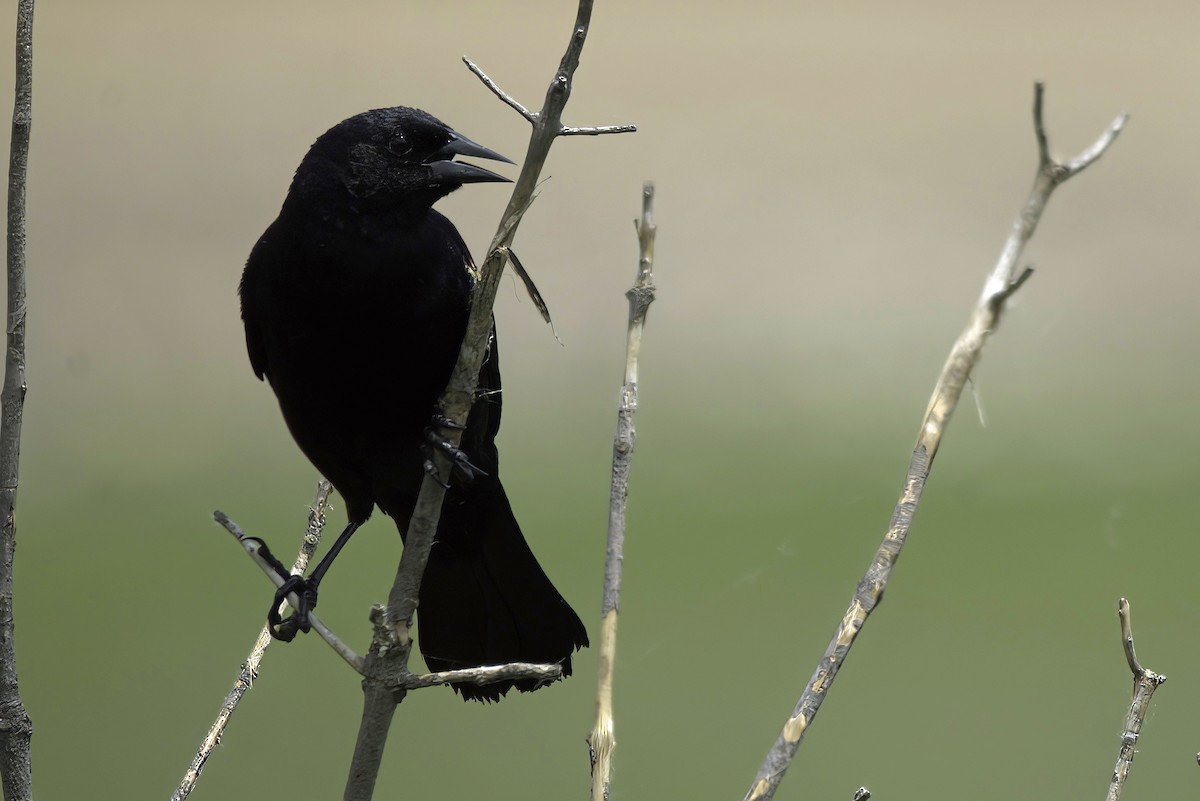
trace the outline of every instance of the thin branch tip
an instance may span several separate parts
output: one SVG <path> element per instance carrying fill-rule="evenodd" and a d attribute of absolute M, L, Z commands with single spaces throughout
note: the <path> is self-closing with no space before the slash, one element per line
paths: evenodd
<path fill-rule="evenodd" d="M 1039 159 L 1042 165 L 1051 164 L 1053 160 L 1049 153 L 1049 145 L 1044 123 L 1044 97 L 1045 83 L 1039 80 L 1035 85 L 1035 92 L 1033 112 L 1035 135 L 1039 152 Z"/>
<path fill-rule="evenodd" d="M 465 55 L 461 58 L 469 70 L 477 76 L 481 82 L 501 100 L 515 110 L 527 121 L 533 124 L 537 122 L 537 115 L 529 110 L 513 97 L 506 92 L 477 65 Z"/>
<path fill-rule="evenodd" d="M 624 124 L 622 125 L 614 125 L 587 127 L 563 127 L 559 130 L 558 135 L 565 136 L 583 135 L 588 136 L 628 133 L 634 133 L 638 130 L 636 124 Z"/>
<path fill-rule="evenodd" d="M 1121 635 L 1122 645 L 1130 670 L 1136 678 L 1144 674 L 1144 669 L 1137 658 L 1131 629 L 1130 604 L 1126 598 L 1120 598 L 1118 604 L 1118 612 Z"/>

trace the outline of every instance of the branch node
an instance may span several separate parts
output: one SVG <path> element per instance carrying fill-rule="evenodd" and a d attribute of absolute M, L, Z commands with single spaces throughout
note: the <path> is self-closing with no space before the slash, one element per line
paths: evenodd
<path fill-rule="evenodd" d="M 1052 185 L 1057 185 L 1081 171 L 1094 162 L 1105 152 L 1121 132 L 1129 116 L 1127 112 L 1121 112 L 1094 143 L 1074 158 L 1064 163 L 1054 159 L 1049 151 L 1049 145 L 1044 123 L 1043 101 L 1045 85 L 1039 81 L 1035 85 L 1035 95 L 1033 112 L 1035 133 L 1039 154 L 1039 172 L 1047 177 Z"/>

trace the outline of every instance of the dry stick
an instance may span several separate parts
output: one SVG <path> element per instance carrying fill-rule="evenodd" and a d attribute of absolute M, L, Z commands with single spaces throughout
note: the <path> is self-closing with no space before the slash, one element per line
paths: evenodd
<path fill-rule="evenodd" d="M 424 674 L 411 674 L 403 683 L 404 689 L 416 689 L 462 683 L 472 683 L 480 686 L 511 679 L 534 680 L 543 683 L 551 683 L 562 679 L 562 667 L 556 664 L 508 663 L 499 665 L 453 670 Z"/>
<path fill-rule="evenodd" d="M 533 198 L 540 172 L 554 139 L 567 132 L 560 117 L 571 92 L 572 81 L 587 34 L 592 8 L 592 0 L 580 0 L 570 41 L 546 95 L 542 110 L 535 114 L 514 101 L 465 57 L 464 62 L 490 89 L 532 124 L 533 129 L 523 166 L 475 284 L 470 315 L 459 356 L 447 388 L 438 401 L 442 414 L 464 424 L 474 401 L 478 374 L 487 346 L 492 325 L 492 310 L 507 254 L 520 221 Z M 395 705 L 404 698 L 408 659 L 412 643 L 409 631 L 418 600 L 420 584 L 440 514 L 445 490 L 437 478 L 426 476 L 409 523 L 403 554 L 384 614 L 379 619 L 364 668 L 364 710 L 344 796 L 349 801 L 371 798 Z M 441 454 L 435 456 L 442 482 L 449 478 L 451 466 Z M 462 432 L 449 431 L 447 438 L 457 447 Z M 632 125 L 608 128 L 611 132 L 632 131 Z"/>
<path fill-rule="evenodd" d="M 213 513 L 214 520 L 225 528 L 242 546 L 245 551 L 277 588 L 282 586 L 285 580 L 280 574 L 273 556 L 262 541 L 246 534 L 238 525 L 219 510 Z M 362 673 L 364 660 L 330 630 L 314 613 L 309 613 L 309 626 L 320 637 L 357 672 Z M 285 597 L 294 610 L 299 607 L 299 598 L 295 592 L 291 592 Z"/>
<path fill-rule="evenodd" d="M 647 311 L 654 299 L 653 266 L 656 227 L 653 221 L 654 183 L 646 182 L 643 188 L 643 207 L 640 221 L 635 220 L 640 252 L 638 271 L 633 287 L 626 293 L 629 303 L 626 362 L 624 383 L 621 389 L 613 451 L 613 460 L 598 671 L 597 712 L 595 726 L 589 738 L 592 781 L 591 801 L 608 801 L 611 780 L 612 754 L 616 746 L 612 706 L 612 694 L 625 530 L 625 516 L 628 479 L 636 438 L 634 419 L 638 403 L 638 361 Z"/>
<path fill-rule="evenodd" d="M 23 801 L 32 798 L 31 756 L 32 722 L 26 711 L 19 692 L 14 640 L 13 574 L 16 539 L 15 512 L 16 495 L 19 482 L 19 455 L 25 393 L 26 273 L 26 192 L 32 111 L 32 44 L 34 0 L 20 0 L 17 13 L 15 94 L 10 147 L 7 229 L 7 345 L 0 414 L 0 569 L 0 773 L 5 801 Z"/>
<path fill-rule="evenodd" d="M 263 626 L 247 658 L 242 664 L 233 686 L 222 703 L 220 711 L 173 795 L 170 801 L 182 801 L 192 792 L 209 757 L 218 745 L 230 718 L 258 675 L 258 668 L 271 641 L 268 626 Z M 320 480 L 314 501 L 309 510 L 306 532 L 291 572 L 295 575 L 302 575 L 318 545 L 325 522 L 325 512 L 332 487 L 326 480 Z M 226 516 L 221 517 L 240 531 Z"/>
<path fill-rule="evenodd" d="M 1123 647 L 1134 681 L 1132 699 L 1126 717 L 1118 756 L 1106 801 L 1118 801 L 1130 771 L 1140 733 L 1154 692 L 1168 678 L 1141 666 L 1136 656 L 1131 628 L 1129 600 L 1120 598 L 1118 609 Z"/>
<path fill-rule="evenodd" d="M 867 617 L 881 599 L 891 572 L 906 538 L 932 464 L 947 425 L 989 335 L 996 329 L 1006 301 L 1032 273 L 1030 267 L 1018 273 L 1018 262 L 1024 247 L 1032 236 L 1052 190 L 1099 158 L 1116 138 L 1128 117 L 1123 112 L 1093 145 L 1067 164 L 1055 161 L 1050 155 L 1042 116 L 1044 85 L 1039 82 L 1035 87 L 1033 118 L 1039 153 L 1039 163 L 1033 187 L 1016 221 L 965 330 L 955 343 L 939 377 L 924 418 L 902 491 L 887 531 L 864 576 L 860 579 L 851 603 L 794 710 L 770 751 L 745 797 L 746 801 L 771 799 Z"/>

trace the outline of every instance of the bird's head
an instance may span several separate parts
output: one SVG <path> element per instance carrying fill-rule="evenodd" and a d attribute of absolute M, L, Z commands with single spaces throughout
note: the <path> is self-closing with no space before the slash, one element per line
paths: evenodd
<path fill-rule="evenodd" d="M 514 162 L 458 133 L 428 113 L 410 107 L 394 107 L 368 111 L 343 121 L 318 138 L 298 168 L 289 195 L 289 201 L 304 202 L 336 203 L 339 197 L 359 208 L 396 208 L 424 212 L 439 199 L 467 183 L 505 181 L 509 179 L 478 166 L 453 160 L 455 156 L 477 157 L 510 163 Z"/>

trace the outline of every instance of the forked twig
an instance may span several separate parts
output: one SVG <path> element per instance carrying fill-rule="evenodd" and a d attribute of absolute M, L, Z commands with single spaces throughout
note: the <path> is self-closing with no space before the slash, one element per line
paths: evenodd
<path fill-rule="evenodd" d="M 989 336 L 996 330 L 1008 298 L 1029 276 L 1029 270 L 1017 270 L 1021 253 L 1034 232 L 1051 193 L 1059 185 L 1091 164 L 1105 152 L 1122 129 L 1128 115 L 1121 113 L 1094 145 L 1064 165 L 1050 157 L 1043 119 L 1043 83 L 1035 86 L 1033 118 L 1040 159 L 1032 190 L 1012 228 L 999 259 L 989 276 L 968 325 L 955 343 L 939 377 L 923 419 L 904 485 L 887 531 L 833 637 L 793 711 L 767 755 L 744 799 L 758 801 L 772 798 L 866 619 L 881 599 L 893 567 L 904 544 L 930 470 L 945 431 L 969 377 Z"/>
<path fill-rule="evenodd" d="M 643 331 L 648 308 L 655 298 L 653 267 L 656 227 L 653 220 L 654 184 L 646 181 L 643 188 L 642 218 L 635 222 L 639 243 L 639 265 L 634 284 L 626 294 L 629 305 L 625 374 L 620 396 L 616 434 L 614 439 L 612 475 L 598 671 L 597 712 L 595 725 L 589 739 L 592 782 L 591 801 L 608 801 L 612 769 L 612 754 L 616 745 L 612 701 L 613 679 L 625 532 L 625 517 L 628 480 L 636 438 L 634 422 L 638 404 L 638 365 Z"/>
<path fill-rule="evenodd" d="M 1118 801 L 1130 772 L 1138 741 L 1153 693 L 1168 678 L 1141 666 L 1135 652 L 1130 617 L 1130 606 L 1127 599 L 1120 598 L 1118 608 L 1123 649 L 1133 677 L 1133 691 L 1130 706 L 1125 719 L 1119 752 L 1107 795 L 1105 801 Z"/>
<path fill-rule="evenodd" d="M 530 123 L 536 125 L 540 114 L 531 111 L 506 92 L 477 65 L 465 55 L 462 60 L 471 71 L 501 100 L 515 110 Z M 637 125 L 630 124 L 584 127 L 570 127 L 559 124 L 556 136 L 589 135 L 601 135 L 637 132 Z"/>

